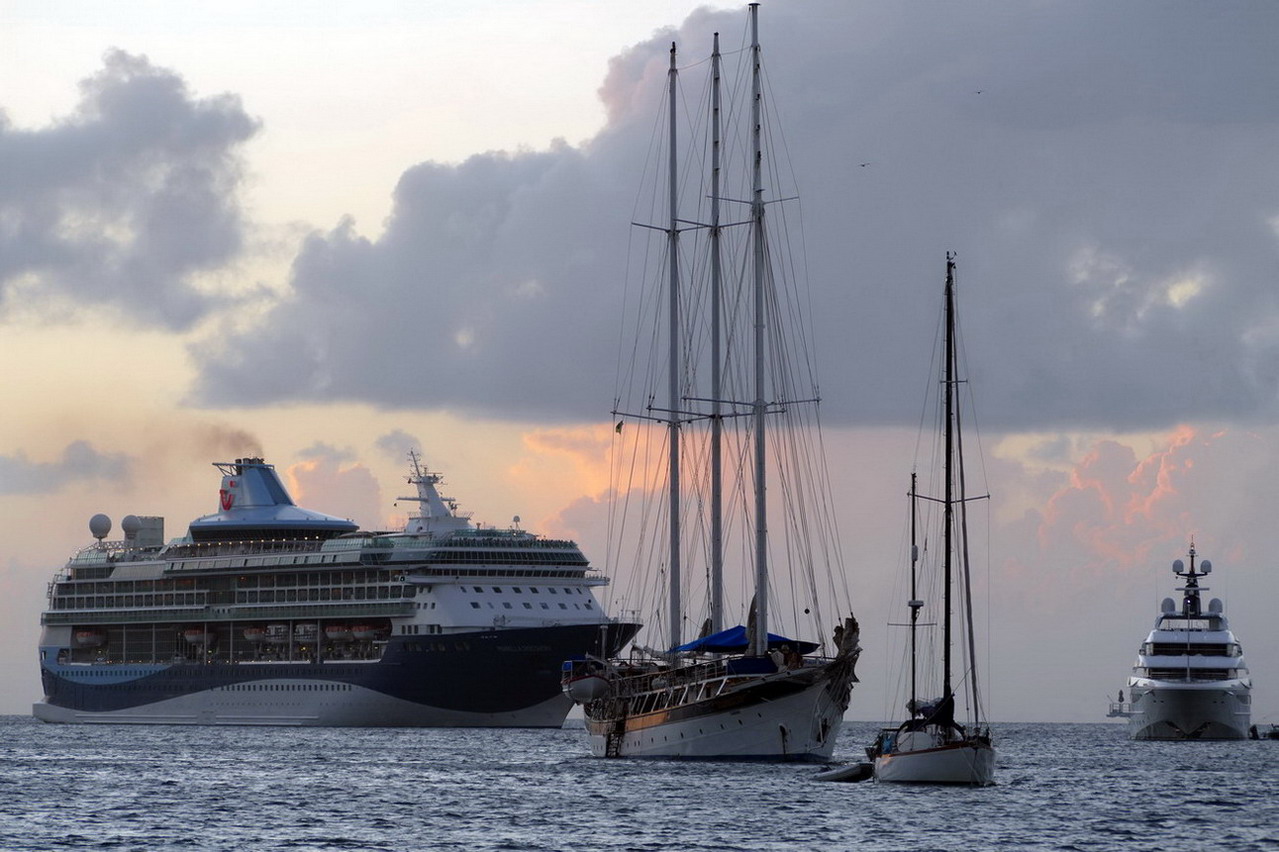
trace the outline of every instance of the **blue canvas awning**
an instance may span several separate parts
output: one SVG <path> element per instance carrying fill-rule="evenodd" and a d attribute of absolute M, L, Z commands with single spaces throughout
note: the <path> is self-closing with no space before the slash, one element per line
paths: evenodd
<path fill-rule="evenodd" d="M 741 624 L 692 641 L 677 647 L 675 652 L 720 653 L 738 653 L 747 651 L 749 644 L 746 628 Z M 768 633 L 768 649 L 772 650 L 787 645 L 802 654 L 810 653 L 819 647 L 816 643 L 790 639 L 773 633 Z"/>

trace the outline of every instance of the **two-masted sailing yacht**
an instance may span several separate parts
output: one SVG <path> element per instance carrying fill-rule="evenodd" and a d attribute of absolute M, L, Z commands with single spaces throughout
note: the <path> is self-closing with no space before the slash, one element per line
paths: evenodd
<path fill-rule="evenodd" d="M 976 664 L 969 565 L 968 502 L 980 498 L 966 496 L 961 416 L 957 392 L 960 385 L 955 304 L 954 255 L 948 253 L 945 292 L 943 373 L 940 406 L 940 496 L 924 496 L 918 492 L 916 475 L 912 474 L 910 493 L 911 518 L 909 624 L 909 697 L 905 706 L 910 716 L 897 727 L 883 729 L 869 751 L 875 780 L 887 782 L 940 783 L 986 785 L 994 782 L 995 751 L 982 717 Z M 940 697 L 921 698 L 919 633 L 937 622 L 921 622 L 921 611 L 939 616 L 942 624 Z M 940 576 L 931 575 L 940 582 L 941 612 L 924 600 L 920 586 L 923 570 L 940 566 Z M 921 508 L 939 522 L 941 541 L 919 540 Z M 957 721 L 957 698 L 969 706 L 967 725 Z M 952 652 L 957 644 L 963 649 L 958 667 Z M 954 632 L 962 625 L 965 635 L 957 639 Z"/>
<path fill-rule="evenodd" d="M 666 331 L 648 362 L 653 385 L 618 395 L 616 469 L 663 469 L 665 488 L 618 485 L 619 503 L 637 492 L 658 493 L 662 511 L 644 511 L 642 542 L 657 539 L 654 526 L 666 526 L 656 568 L 665 580 L 667 641 L 662 649 L 636 649 L 629 658 L 575 660 L 565 663 L 564 692 L 582 705 L 593 754 L 608 757 L 827 759 L 831 755 L 850 696 L 859 649 L 857 622 L 851 617 L 837 549 L 815 412 L 817 393 L 798 382 L 811 379 L 812 365 L 799 341 L 781 339 L 785 323 L 810 315 L 794 307 L 788 266 L 776 263 L 783 249 L 769 240 L 764 212 L 789 198 L 765 195 L 764 172 L 777 170 L 762 150 L 764 119 L 757 4 L 750 4 L 749 48 L 738 55 L 749 61 L 749 108 L 730 113 L 749 122 L 745 141 L 723 139 L 718 33 L 710 65 L 709 186 L 692 187 L 687 197 L 709 200 L 709 209 L 693 214 L 681 211 L 676 126 L 679 76 L 674 45 L 670 55 L 667 206 L 663 245 L 664 298 L 651 324 Z M 690 231 L 704 250 L 710 285 L 697 290 L 683 278 L 681 233 Z M 738 170 L 743 188 L 735 198 L 723 191 L 724 149 L 750 152 Z M 648 433 L 664 455 L 664 464 L 645 466 L 645 449 L 626 450 L 631 433 Z M 726 585 L 740 587 L 743 624 L 725 627 Z M 735 203 L 749 212 L 742 222 L 721 222 L 721 206 Z M 702 611 L 690 603 L 695 583 L 704 579 L 707 605 Z M 739 277 L 723 271 L 724 258 L 736 255 L 745 265 Z M 705 572 L 685 572 L 684 561 L 704 560 Z M 685 622 L 703 625 L 696 638 L 684 633 Z M 835 562 L 833 578 L 817 576 L 828 562 Z M 780 634 L 790 629 L 809 631 L 807 639 Z M 780 568 L 794 571 L 795 579 L 782 578 Z M 635 528 L 616 520 L 614 531 Z M 768 490 L 779 496 L 770 510 Z M 709 372 L 709 388 L 697 383 Z"/>

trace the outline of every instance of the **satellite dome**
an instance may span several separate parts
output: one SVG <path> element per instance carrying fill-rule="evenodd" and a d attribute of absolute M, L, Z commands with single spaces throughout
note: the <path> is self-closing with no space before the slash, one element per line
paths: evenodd
<path fill-rule="evenodd" d="M 100 541 L 110 533 L 112 526 L 112 520 L 105 514 L 99 513 L 90 518 L 89 527 L 92 535 Z"/>
<path fill-rule="evenodd" d="M 1175 610 L 1175 603 L 1173 599 L 1168 596 L 1161 601 L 1161 612 L 1166 613 L 1173 613 Z"/>
<path fill-rule="evenodd" d="M 132 538 L 138 531 L 141 527 L 141 520 L 135 515 L 130 514 L 125 516 L 121 522 L 121 528 L 127 538 Z"/>
<path fill-rule="evenodd" d="M 1210 573 L 1212 569 L 1212 564 L 1210 560 L 1203 560 L 1200 565 L 1200 572 L 1204 574 Z"/>
<path fill-rule="evenodd" d="M 1173 571 L 1176 573 L 1180 573 L 1184 571 L 1184 562 L 1180 559 L 1178 559 L 1173 562 Z"/>
<path fill-rule="evenodd" d="M 1215 614 L 1219 614 L 1223 612 L 1223 601 L 1219 598 L 1212 598 L 1209 603 L 1209 612 Z"/>

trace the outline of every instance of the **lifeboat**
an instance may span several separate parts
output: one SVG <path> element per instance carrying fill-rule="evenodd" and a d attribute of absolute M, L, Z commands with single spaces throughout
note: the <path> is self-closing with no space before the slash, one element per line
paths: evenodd
<path fill-rule="evenodd" d="M 352 637 L 352 631 L 348 626 L 340 624 L 334 624 L 325 626 L 324 631 L 327 640 L 335 642 L 343 642 L 350 641 Z"/>
<path fill-rule="evenodd" d="M 73 635 L 73 640 L 75 645 L 82 648 L 99 647 L 105 644 L 106 638 L 104 631 L 93 629 L 84 629 L 82 630 L 76 630 Z"/>
<path fill-rule="evenodd" d="M 207 645 L 213 642 L 214 637 L 212 633 L 205 628 L 189 628 L 183 631 L 183 635 L 186 641 L 194 645 Z"/>
<path fill-rule="evenodd" d="M 366 641 L 375 640 L 381 635 L 381 631 L 375 626 L 364 624 L 358 624 L 351 627 L 351 635 L 357 640 Z"/>
<path fill-rule="evenodd" d="M 568 679 L 563 684 L 563 691 L 570 699 L 579 704 L 586 704 L 604 696 L 608 691 L 608 681 L 600 674 L 592 673 Z"/>
<path fill-rule="evenodd" d="M 267 637 L 267 633 L 266 629 L 260 626 L 253 626 L 244 628 L 243 633 L 245 640 L 255 644 L 259 644 L 265 642 Z"/>

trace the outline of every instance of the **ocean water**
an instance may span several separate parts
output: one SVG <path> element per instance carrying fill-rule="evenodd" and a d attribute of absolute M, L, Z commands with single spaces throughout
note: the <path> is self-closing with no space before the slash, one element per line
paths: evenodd
<path fill-rule="evenodd" d="M 1123 726 L 1111 724 L 995 724 L 998 786 L 978 789 L 816 782 L 817 765 L 605 760 L 590 758 L 582 729 L 530 730 L 329 729 L 48 726 L 24 717 L 0 717 L 0 850 L 572 850 L 1219 850 L 1279 849 L 1279 740 L 1214 743 L 1138 743 L 1127 740 Z M 849 722 L 842 731 L 836 758 L 857 760 L 878 726 Z"/>

